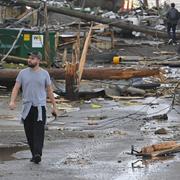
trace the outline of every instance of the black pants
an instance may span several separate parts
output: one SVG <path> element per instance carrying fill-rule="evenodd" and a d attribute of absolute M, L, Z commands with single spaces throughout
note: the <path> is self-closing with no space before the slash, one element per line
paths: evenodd
<path fill-rule="evenodd" d="M 177 24 L 167 23 L 167 32 L 170 40 L 171 39 L 172 39 L 174 43 L 176 40 L 176 28 Z M 172 30 L 172 36 L 171 33 L 171 28 Z"/>
<path fill-rule="evenodd" d="M 46 110 L 44 106 L 42 106 L 42 117 L 43 121 L 37 121 L 38 115 L 38 111 L 37 107 L 34 107 L 32 106 L 28 115 L 24 121 L 24 128 L 27 140 L 32 154 L 32 156 L 34 156 L 38 154 L 42 156 L 42 150 L 44 142 L 45 122 L 46 122 Z"/>

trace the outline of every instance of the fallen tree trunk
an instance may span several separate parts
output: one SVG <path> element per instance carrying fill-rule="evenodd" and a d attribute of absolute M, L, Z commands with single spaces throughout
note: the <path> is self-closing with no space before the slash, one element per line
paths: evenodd
<path fill-rule="evenodd" d="M 103 18 L 99 16 L 92 15 L 84 13 L 67 8 L 59 7 L 48 6 L 50 5 L 47 6 L 48 11 L 52 11 L 53 12 L 62 14 L 66 15 L 83 19 L 88 21 L 92 21 L 104 24 L 107 24 L 111 26 L 117 27 L 128 30 L 140 32 L 147 34 L 149 34 L 156 37 L 163 38 L 167 38 L 167 33 L 165 32 L 154 29 L 149 29 L 151 28 L 141 26 L 137 26 L 132 24 L 127 23 L 122 20 L 114 20 L 107 18 Z M 16 2 L 21 5 L 25 5 L 30 6 L 34 8 L 38 8 L 40 5 L 40 3 L 34 3 L 29 1 L 23 0 L 17 0 Z M 177 37 L 180 37 L 180 34 L 178 33 L 177 32 Z"/>
<path fill-rule="evenodd" d="M 110 79 L 118 80 L 121 79 L 127 79 L 135 77 L 142 77 L 155 76 L 160 75 L 160 69 L 158 68 L 141 68 L 137 69 L 133 68 L 85 68 L 82 77 L 82 79 L 90 80 L 97 79 L 101 80 Z M 15 79 L 17 75 L 20 70 L 18 69 L 0 69 L 0 81 L 3 80 L 15 80 Z M 49 75 L 55 79 L 65 79 L 65 70 L 63 69 L 47 69 L 47 71 L 51 74 Z"/>
<path fill-rule="evenodd" d="M 27 65 L 28 63 L 28 59 L 20 57 L 8 55 L 6 59 L 4 61 L 8 63 L 13 63 L 17 64 L 21 63 Z M 47 63 L 46 62 L 42 62 L 41 60 L 40 64 L 43 65 L 47 66 Z M 5 56 L 1 54 L 0 53 L 0 58 L 3 58 Z"/>

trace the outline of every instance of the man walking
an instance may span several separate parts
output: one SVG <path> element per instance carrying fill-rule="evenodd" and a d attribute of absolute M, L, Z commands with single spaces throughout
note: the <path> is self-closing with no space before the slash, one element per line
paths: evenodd
<path fill-rule="evenodd" d="M 23 123 L 26 136 L 30 149 L 32 156 L 31 162 L 38 164 L 41 160 L 42 152 L 44 141 L 44 135 L 46 119 L 46 99 L 48 94 L 52 104 L 52 113 L 57 116 L 57 110 L 52 88 L 51 86 L 51 82 L 49 74 L 46 70 L 42 69 L 39 65 L 41 59 L 42 61 L 42 56 L 40 52 L 36 52 L 29 53 L 28 64 L 29 67 L 24 69 L 20 71 L 16 79 L 16 82 L 12 92 L 10 103 L 9 105 L 12 110 L 17 106 L 15 102 L 20 88 L 22 88 L 22 107 L 23 105 L 21 116 L 21 120 Z"/>
<path fill-rule="evenodd" d="M 171 3 L 171 7 L 167 13 L 166 15 L 167 21 L 167 31 L 169 39 L 168 44 L 174 43 L 178 43 L 176 41 L 176 28 L 180 15 L 179 17 L 179 13 L 178 11 L 175 7 L 175 3 Z M 171 29 L 172 31 L 172 36 L 171 33 Z"/>

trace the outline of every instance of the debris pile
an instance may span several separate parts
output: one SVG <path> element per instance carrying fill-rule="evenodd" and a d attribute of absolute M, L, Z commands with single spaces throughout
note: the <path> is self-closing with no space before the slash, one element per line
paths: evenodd
<path fill-rule="evenodd" d="M 10 97 L 6 93 L 11 89 L 20 70 L 27 67 L 28 51 L 39 50 L 43 56 L 41 66 L 47 69 L 52 79 L 56 104 L 60 114 L 54 117 L 51 113 L 47 118 L 46 130 L 58 132 L 56 138 L 63 134 L 63 141 L 69 140 L 64 132 L 72 132 L 71 136 L 75 139 L 71 147 L 78 142 L 79 136 L 75 137 L 73 133 L 87 133 L 79 144 L 87 144 L 87 150 L 92 142 L 93 152 L 95 143 L 99 145 L 102 140 L 104 147 L 98 146 L 98 150 L 104 150 L 108 145 L 117 144 L 108 150 L 107 159 L 112 159 L 109 155 L 111 150 L 118 149 L 118 145 L 125 140 L 125 144 L 138 142 L 138 147 L 145 146 L 137 152 L 132 145 L 131 154 L 151 158 L 168 155 L 180 151 L 179 138 L 179 127 L 178 121 L 180 97 L 180 43 L 168 43 L 168 36 L 166 30 L 166 13 L 169 7 L 165 4 L 155 8 L 139 1 L 137 5 L 118 1 L 94 0 L 81 1 L 75 0 L 51 0 L 47 1 L 7 0 L 0 0 L 0 91 L 4 92 L 0 98 Z M 69 153 L 69 156 L 65 155 L 59 166 L 88 166 L 94 163 L 89 157 L 82 155 Z M 0 114 L 0 119 L 15 120 L 14 115 L 8 115 Z M 177 30 L 177 40 L 180 36 L 179 24 Z M 124 154 L 119 163 L 123 163 Z M 51 99 L 47 99 L 48 104 Z M 68 150 L 71 145 L 67 145 Z M 153 142 L 162 142 L 157 144 Z"/>
<path fill-rule="evenodd" d="M 159 144 L 155 144 L 150 146 L 143 147 L 138 155 L 146 156 L 150 156 L 152 157 L 165 155 L 180 151 L 180 145 L 178 144 L 174 141 L 169 141 L 171 142 L 164 142 Z"/>

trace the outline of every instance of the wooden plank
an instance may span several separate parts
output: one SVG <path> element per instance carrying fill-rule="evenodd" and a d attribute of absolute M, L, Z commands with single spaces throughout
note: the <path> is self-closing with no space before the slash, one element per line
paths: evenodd
<path fill-rule="evenodd" d="M 90 42 L 91 38 L 92 28 L 92 24 L 89 31 L 89 32 L 86 38 L 84 46 L 80 60 L 78 71 L 78 85 L 79 85 L 81 80 L 84 68 L 85 62 L 86 62 L 86 58 Z"/>
<path fill-rule="evenodd" d="M 171 142 L 167 142 L 153 145 L 152 146 L 155 152 L 156 151 L 163 150 L 171 148 L 177 145 L 178 144 L 174 141 L 169 141 Z"/>
<path fill-rule="evenodd" d="M 144 153 L 151 153 L 155 151 L 168 149 L 173 147 L 178 144 L 174 141 L 168 141 L 170 142 L 165 142 L 157 144 L 154 144 L 150 146 L 146 146 L 141 149 L 141 152 Z"/>
<path fill-rule="evenodd" d="M 154 157 L 163 155 L 173 153 L 179 152 L 180 150 L 180 145 L 177 145 L 173 147 L 172 148 L 158 151 L 153 152 L 151 156 Z"/>
<path fill-rule="evenodd" d="M 141 149 L 141 152 L 136 155 L 138 156 L 153 157 L 164 155 L 172 153 L 179 152 L 180 150 L 180 144 L 178 144 L 174 141 L 170 141 L 168 142 L 167 142 L 156 144 L 149 146 L 147 146 Z"/>
<path fill-rule="evenodd" d="M 156 151 L 149 153 L 138 153 L 137 156 L 151 157 L 155 157 L 169 154 L 173 153 L 180 152 L 180 145 L 177 145 L 173 147 L 168 149 Z"/>

